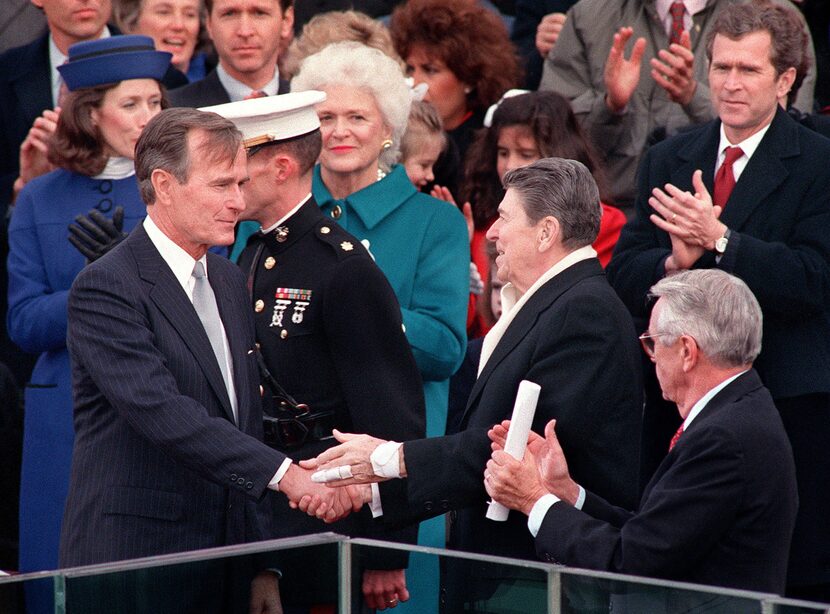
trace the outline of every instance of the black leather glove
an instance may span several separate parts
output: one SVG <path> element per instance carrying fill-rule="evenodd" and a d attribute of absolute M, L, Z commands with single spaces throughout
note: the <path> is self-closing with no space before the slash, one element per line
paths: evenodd
<path fill-rule="evenodd" d="M 86 215 L 79 215 L 75 217 L 75 221 L 68 226 L 70 243 L 86 258 L 88 262 L 93 262 L 111 250 L 127 236 L 123 231 L 124 208 L 118 205 L 115 209 L 111 220 L 95 208 Z"/>

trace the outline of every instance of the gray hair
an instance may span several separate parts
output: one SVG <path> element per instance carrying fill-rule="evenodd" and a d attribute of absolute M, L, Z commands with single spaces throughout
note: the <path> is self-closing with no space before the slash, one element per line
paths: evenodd
<path fill-rule="evenodd" d="M 522 197 L 525 213 L 533 224 L 548 216 L 553 216 L 558 220 L 561 230 L 561 242 L 564 247 L 574 249 L 592 244 L 598 235 L 602 211 L 597 185 L 587 167 L 578 161 L 552 157 L 541 159 L 527 166 L 512 170 L 505 174 L 503 181 L 504 189 L 515 189 Z"/>
<path fill-rule="evenodd" d="M 656 340 L 668 346 L 685 334 L 694 338 L 704 355 L 717 365 L 725 367 L 734 367 L 751 364 L 761 351 L 762 331 L 762 311 L 756 298 L 744 281 L 717 268 L 686 271 L 664 278 L 651 288 L 650 294 L 663 300 L 655 322 L 656 332 L 666 334 Z"/>
<path fill-rule="evenodd" d="M 356 42 L 349 41 L 334 43 L 307 57 L 301 65 L 299 74 L 292 80 L 292 91 L 296 92 L 339 85 L 365 90 L 373 96 L 386 124 L 392 131 L 392 146 L 381 153 L 379 160 L 381 167 L 388 172 L 398 159 L 401 140 L 406 128 L 411 102 L 411 93 L 400 66 L 383 52 Z"/>
<path fill-rule="evenodd" d="M 142 199 L 147 205 L 155 204 L 156 196 L 151 178 L 153 170 L 162 169 L 173 175 L 180 184 L 187 182 L 190 170 L 189 137 L 192 133 L 198 132 L 207 136 L 199 153 L 208 158 L 211 162 L 231 165 L 242 143 L 242 134 L 231 121 L 214 113 L 201 111 L 187 107 L 165 109 L 150 120 L 143 130 L 136 144 L 135 157 L 136 174 Z"/>

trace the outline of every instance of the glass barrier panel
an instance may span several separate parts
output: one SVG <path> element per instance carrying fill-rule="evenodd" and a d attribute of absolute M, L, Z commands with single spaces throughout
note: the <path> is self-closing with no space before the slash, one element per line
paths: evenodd
<path fill-rule="evenodd" d="M 52 614 L 61 611 L 62 605 L 61 596 L 62 578 L 58 572 L 40 572 L 34 573 L 6 576 L 0 576 L 0 614 Z"/>
<path fill-rule="evenodd" d="M 778 598 L 768 600 L 766 604 L 765 614 L 830 614 L 830 604 L 824 604 L 798 600 L 782 599 Z"/>
<path fill-rule="evenodd" d="M 361 539 L 350 540 L 353 593 L 359 594 L 357 583 L 367 562 L 409 550 L 411 561 L 421 558 L 437 558 L 442 580 L 439 595 L 440 604 L 419 604 L 419 612 L 437 612 L 441 609 L 448 613 L 471 612 L 493 614 L 543 614 L 549 611 L 549 590 L 548 585 L 551 566 L 532 561 L 524 561 L 431 548 L 407 546 Z"/>
<path fill-rule="evenodd" d="M 689 612 L 705 612 L 709 614 L 762 614 L 761 598 L 767 595 L 745 591 L 739 591 L 715 587 L 706 587 L 685 583 L 662 581 L 631 576 L 561 568 L 561 613 L 566 614 L 588 614 L 612 612 L 622 614 L 671 614 Z"/>
<path fill-rule="evenodd" d="M 65 570 L 65 597 L 67 614 L 188 614 L 248 614 L 252 603 L 276 598 L 276 569 L 284 576 L 278 583 L 284 606 L 304 608 L 320 605 L 334 606 L 338 599 L 339 542 L 346 538 L 331 534 L 320 534 L 134 560 Z"/>

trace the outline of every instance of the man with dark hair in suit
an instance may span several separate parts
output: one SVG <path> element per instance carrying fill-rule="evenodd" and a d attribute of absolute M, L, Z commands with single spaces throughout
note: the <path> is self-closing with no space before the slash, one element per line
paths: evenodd
<path fill-rule="evenodd" d="M 548 158 L 508 173 L 504 180 L 506 194 L 499 208 L 499 217 L 488 232 L 488 239 L 496 243 L 498 275 L 506 283 L 502 290 L 503 315 L 484 339 L 477 379 L 473 387 L 457 434 L 396 444 L 361 435 L 340 437 L 349 442 L 320 454 L 316 461 L 322 472 L 346 465 L 353 476 L 365 482 L 404 476 L 404 497 L 392 490 L 400 487 L 393 481 L 382 483 L 373 503 L 382 505 L 383 522 L 398 523 L 434 516 L 456 509 L 447 545 L 461 550 L 524 558 L 535 558 L 532 539 L 515 515 L 502 524 L 486 520 L 487 500 L 481 476 L 491 452 L 486 430 L 509 416 L 520 381 L 527 379 L 542 386 L 534 426 L 540 434 L 546 422 L 555 417 L 562 426 L 564 446 L 574 458 L 574 472 L 619 505 L 634 505 L 638 495 L 638 467 L 642 402 L 639 352 L 631 318 L 608 284 L 592 246 L 600 225 L 599 193 L 590 172 L 578 161 Z M 502 580 L 516 577 L 503 567 L 448 562 L 442 575 L 446 612 L 462 611 L 465 603 L 490 596 Z"/>
<path fill-rule="evenodd" d="M 650 287 L 663 277 L 685 269 L 718 268 L 742 278 L 756 295 L 764 313 L 764 348 L 754 365 L 779 410 L 792 445 L 796 465 L 800 504 L 789 563 L 788 594 L 830 601 L 830 491 L 824 486 L 830 467 L 826 443 L 830 438 L 830 189 L 830 141 L 794 122 L 778 104 L 793 85 L 803 55 L 802 31 L 776 7 L 765 2 L 729 6 L 718 15 L 708 43 L 710 89 L 717 120 L 653 147 L 646 155 L 640 170 L 636 217 L 624 228 L 607 271 L 611 283 L 636 318 L 648 316 L 645 298 Z"/>
<path fill-rule="evenodd" d="M 230 244 L 239 213 L 245 208 L 240 187 L 248 178 L 240 133 L 229 120 L 191 109 L 168 109 L 149 122 L 136 146 L 136 173 L 149 216 L 116 248 L 80 272 L 69 295 L 67 344 L 72 358 L 76 433 L 68 499 L 61 538 L 60 566 L 89 564 L 266 539 L 262 502 L 269 490 L 278 490 L 296 502 L 313 487 L 307 474 L 282 453 L 265 446 L 254 347 L 254 327 L 243 276 L 233 263 L 207 252 L 208 246 Z M 331 502 L 329 520 L 343 515 L 347 497 L 331 497 L 318 488 L 316 492 Z"/>
<path fill-rule="evenodd" d="M 294 18 L 293 0 L 204 0 L 207 12 L 206 27 L 219 59 L 218 66 L 203 79 L 170 92 L 170 101 L 175 106 L 201 107 L 239 101 L 244 99 L 286 93 L 289 89 L 289 83 L 280 78 L 277 64 L 282 41 L 290 37 Z"/>
<path fill-rule="evenodd" d="M 521 462 L 503 452 L 507 421 L 490 432 L 497 448 L 487 466 L 484 485 L 496 501 L 526 514 L 540 559 L 580 567 L 768 592 L 782 593 L 785 585 L 787 557 L 798 503 L 792 450 L 772 398 L 751 365 L 761 349 L 762 317 L 759 303 L 743 281 L 719 270 L 696 270 L 664 278 L 651 289 L 657 299 L 647 332 L 640 337 L 645 350 L 655 365 L 664 396 L 676 404 L 683 423 L 671 442 L 670 451 L 647 487 L 636 513 L 611 505 L 573 480 L 556 433 L 556 420 L 547 425 L 544 438 L 534 434 Z M 667 611 L 687 611 L 676 606 Z"/>

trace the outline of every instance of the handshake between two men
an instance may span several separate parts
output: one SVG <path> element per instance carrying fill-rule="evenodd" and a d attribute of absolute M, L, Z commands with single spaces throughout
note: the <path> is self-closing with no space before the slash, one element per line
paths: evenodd
<path fill-rule="evenodd" d="M 310 480 L 330 487 L 326 492 L 311 492 L 292 502 L 291 506 L 328 523 L 336 522 L 350 513 L 359 511 L 364 504 L 370 504 L 375 517 L 382 515 L 382 503 L 378 492 L 370 484 L 407 477 L 404 444 L 380 439 L 364 434 L 341 433 L 335 429 L 334 436 L 341 444 L 327 450 L 315 458 L 299 462 L 301 468 L 314 471 Z M 528 515 L 536 502 L 547 494 L 554 494 L 557 498 L 574 505 L 580 494 L 580 487 L 570 478 L 567 463 L 555 433 L 556 420 L 551 420 L 547 425 L 544 438 L 531 430 L 523 459 L 517 460 L 504 451 L 510 421 L 506 420 L 487 431 L 493 453 L 483 472 L 484 487 L 493 500 Z"/>

